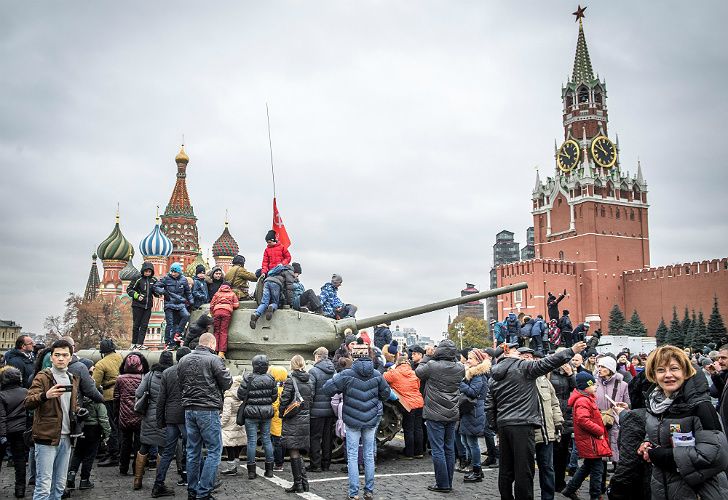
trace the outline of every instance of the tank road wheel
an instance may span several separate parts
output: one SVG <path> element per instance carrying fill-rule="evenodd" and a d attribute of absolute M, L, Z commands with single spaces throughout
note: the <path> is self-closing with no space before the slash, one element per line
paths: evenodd
<path fill-rule="evenodd" d="M 398 406 L 395 402 L 389 401 L 384 401 L 383 415 L 378 427 L 377 436 L 378 446 L 382 446 L 387 442 L 393 439 L 402 429 L 402 417 Z"/>

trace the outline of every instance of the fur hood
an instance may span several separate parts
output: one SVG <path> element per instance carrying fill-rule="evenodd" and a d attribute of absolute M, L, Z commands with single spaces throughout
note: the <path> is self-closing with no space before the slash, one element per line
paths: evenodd
<path fill-rule="evenodd" d="M 470 380 L 474 377 L 478 375 L 483 375 L 489 373 L 491 369 L 491 361 L 486 359 L 479 364 L 474 367 L 469 367 L 466 369 L 465 378 L 466 380 Z"/>

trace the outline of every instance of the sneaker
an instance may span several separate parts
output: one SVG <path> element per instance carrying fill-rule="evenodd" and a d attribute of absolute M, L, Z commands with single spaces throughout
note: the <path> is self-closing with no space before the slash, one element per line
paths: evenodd
<path fill-rule="evenodd" d="M 309 312 L 309 309 L 305 306 L 301 306 L 299 310 L 300 312 L 307 313 Z"/>
<path fill-rule="evenodd" d="M 275 464 L 273 468 L 273 471 L 276 472 L 280 472 L 284 471 L 284 465 L 282 464 L 279 465 Z"/>
<path fill-rule="evenodd" d="M 79 485 L 79 490 L 83 490 L 90 489 L 94 488 L 94 483 L 93 483 L 88 479 L 81 479 Z"/>
<path fill-rule="evenodd" d="M 179 479 L 176 484 L 178 486 L 186 486 L 188 485 L 186 477 L 183 477 Z"/>
<path fill-rule="evenodd" d="M 271 305 L 269 305 L 266 310 L 265 315 L 266 320 L 270 321 L 272 318 L 274 311 L 273 306 Z"/>
<path fill-rule="evenodd" d="M 141 344 L 137 346 L 138 351 L 139 350 L 150 350 L 148 349 L 150 348 L 145 345 Z"/>

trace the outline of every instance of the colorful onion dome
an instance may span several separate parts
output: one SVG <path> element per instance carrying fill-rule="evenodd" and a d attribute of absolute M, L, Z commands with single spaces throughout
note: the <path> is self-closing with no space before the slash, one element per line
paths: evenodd
<path fill-rule="evenodd" d="M 195 277 L 195 271 L 198 265 L 205 267 L 205 272 L 209 271 L 209 266 L 207 266 L 203 258 L 201 250 L 198 250 L 197 256 L 193 262 L 186 267 L 185 274 L 190 277 Z"/>
<path fill-rule="evenodd" d="M 123 281 L 131 281 L 135 280 L 141 276 L 140 271 L 134 266 L 132 258 L 130 258 L 125 266 L 119 273 L 119 278 Z"/>
<path fill-rule="evenodd" d="M 139 244 L 139 250 L 144 257 L 157 256 L 166 257 L 170 256 L 173 250 L 173 245 L 171 241 L 163 232 L 160 227 L 160 219 L 158 215 L 156 219 L 156 224 L 154 228 Z"/>
<path fill-rule="evenodd" d="M 235 257 L 239 251 L 239 247 L 237 243 L 230 233 L 228 226 L 228 222 L 225 222 L 225 227 L 221 235 L 214 243 L 212 247 L 212 253 L 214 258 L 223 257 Z"/>
<path fill-rule="evenodd" d="M 185 153 L 184 149 L 184 145 L 182 145 L 179 153 L 176 155 L 175 160 L 176 163 L 187 163 L 189 162 L 189 158 L 187 154 Z"/>
<path fill-rule="evenodd" d="M 125 238 L 120 229 L 119 220 L 119 215 L 117 214 L 114 228 L 109 236 L 101 242 L 97 249 L 97 254 L 102 261 L 107 260 L 126 260 L 134 255 L 134 249 L 130 242 Z"/>

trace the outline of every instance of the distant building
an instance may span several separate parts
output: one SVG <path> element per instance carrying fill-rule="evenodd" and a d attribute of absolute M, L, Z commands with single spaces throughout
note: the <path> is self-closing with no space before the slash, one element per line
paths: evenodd
<path fill-rule="evenodd" d="M 520 246 L 518 242 L 514 241 L 514 233 L 507 230 L 503 230 L 496 235 L 496 241 L 493 247 L 493 266 L 490 272 L 490 289 L 497 288 L 497 277 L 496 268 L 501 265 L 513 262 L 519 261 L 520 251 Z M 491 297 L 486 300 L 487 315 L 488 321 L 497 317 L 497 298 Z M 531 233 L 527 232 L 527 239 L 530 234 L 530 243 L 533 249 L 534 238 L 533 240 L 533 228 L 529 228 Z M 527 245 L 524 249 L 528 247 L 528 241 Z"/>
<path fill-rule="evenodd" d="M 535 257 L 534 229 L 533 225 L 527 229 L 526 238 L 526 244 L 521 250 L 521 260 L 527 260 L 534 259 Z"/>
<path fill-rule="evenodd" d="M 465 304 L 458 305 L 458 317 L 466 316 L 480 319 L 484 319 L 484 306 L 483 302 L 478 300 L 478 301 L 469 302 Z M 479 291 L 474 284 L 466 283 L 466 287 L 461 292 L 461 296 L 465 296 L 478 293 Z"/>
<path fill-rule="evenodd" d="M 0 349 L 7 350 L 15 347 L 15 342 L 18 336 L 20 335 L 22 327 L 14 321 L 8 320 L 0 320 Z"/>

